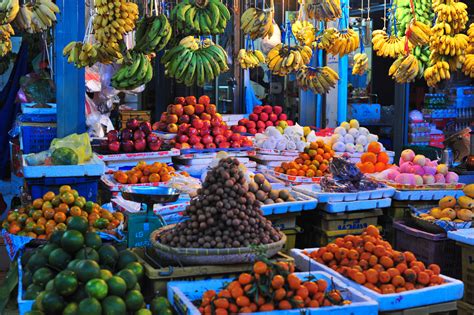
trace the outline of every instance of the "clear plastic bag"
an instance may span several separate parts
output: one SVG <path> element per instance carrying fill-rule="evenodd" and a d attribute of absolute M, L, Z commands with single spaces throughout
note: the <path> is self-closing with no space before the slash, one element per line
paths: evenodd
<path fill-rule="evenodd" d="M 90 139 L 88 133 L 77 134 L 75 133 L 62 138 L 55 138 L 51 143 L 50 147 L 50 151 L 53 152 L 56 148 L 66 147 L 70 148 L 75 151 L 78 156 L 79 160 L 79 164 L 83 164 L 85 162 L 89 161 L 92 157 L 92 148 L 90 143 Z"/>

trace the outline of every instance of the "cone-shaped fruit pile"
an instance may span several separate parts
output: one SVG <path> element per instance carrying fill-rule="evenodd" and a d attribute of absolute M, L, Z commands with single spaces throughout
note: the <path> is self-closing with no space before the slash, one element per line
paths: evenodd
<path fill-rule="evenodd" d="M 264 218 L 259 203 L 253 194 L 249 192 L 249 186 L 240 167 L 238 159 L 229 158 L 221 160 L 217 166 L 209 171 L 202 187 L 198 192 L 198 196 L 192 200 L 184 214 L 191 219 L 180 223 L 172 230 L 161 237 L 161 243 L 174 247 L 197 248 L 237 248 L 252 245 L 269 244 L 280 240 L 281 236 L 278 231 L 273 228 L 271 222 Z"/>

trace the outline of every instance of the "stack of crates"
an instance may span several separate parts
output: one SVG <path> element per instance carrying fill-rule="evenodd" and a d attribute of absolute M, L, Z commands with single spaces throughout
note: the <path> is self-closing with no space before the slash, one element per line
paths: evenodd
<path fill-rule="evenodd" d="M 463 300 L 458 302 L 458 315 L 470 315 L 474 314 L 474 246 L 458 242 L 456 247 L 460 247 L 462 251 L 462 280 L 464 283 L 464 295 Z"/>
<path fill-rule="evenodd" d="M 121 128 L 126 128 L 126 124 L 127 120 L 132 119 L 136 119 L 140 122 L 146 121 L 150 122 L 151 120 L 151 111 L 143 110 L 121 110 L 120 113 L 120 124 Z"/>

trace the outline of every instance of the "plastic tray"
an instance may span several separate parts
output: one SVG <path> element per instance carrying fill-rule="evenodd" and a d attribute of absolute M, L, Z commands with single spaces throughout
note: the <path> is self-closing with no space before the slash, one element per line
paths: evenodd
<path fill-rule="evenodd" d="M 89 176 L 101 176 L 105 171 L 105 165 L 94 153 L 91 160 L 86 163 L 77 165 L 52 165 L 28 166 L 25 156 L 22 156 L 23 170 L 24 178 L 58 177 L 64 177 L 66 174 L 68 177 Z"/>
<path fill-rule="evenodd" d="M 38 114 L 43 115 L 52 114 L 56 114 L 57 110 L 57 105 L 54 103 L 45 103 L 50 106 L 52 107 L 48 108 L 35 108 L 36 103 L 21 103 L 21 109 L 22 113 L 27 114 Z"/>
<path fill-rule="evenodd" d="M 33 199 L 40 198 L 49 191 L 53 191 L 55 194 L 59 194 L 59 188 L 63 185 L 70 185 L 74 189 L 78 191 L 79 195 L 84 196 L 86 200 L 95 201 L 97 200 L 99 177 L 97 176 L 92 177 L 80 176 L 75 177 L 50 177 L 34 178 L 26 179 L 26 183 L 29 191 Z"/>
<path fill-rule="evenodd" d="M 289 156 L 293 157 L 298 156 L 298 155 L 300 152 L 296 150 L 282 150 L 268 149 L 256 148 L 257 154 L 262 155 L 272 155 Z"/>
<path fill-rule="evenodd" d="M 384 198 L 382 199 L 367 200 L 363 200 L 344 202 L 337 202 L 333 203 L 331 202 L 320 205 L 321 209 L 327 212 L 332 213 L 336 213 L 350 211 L 356 211 L 390 207 L 392 200 L 391 198 Z"/>
<path fill-rule="evenodd" d="M 349 157 L 350 162 L 355 163 L 361 162 L 360 161 L 360 159 L 362 155 L 363 154 L 367 152 L 361 152 L 363 153 L 357 152 L 352 153 L 344 152 L 335 152 L 335 155 L 338 156 L 342 156 L 344 155 Z M 396 152 L 390 151 L 385 151 L 387 154 L 389 158 L 389 164 L 393 164 L 395 153 Z"/>
<path fill-rule="evenodd" d="M 467 229 L 455 231 L 448 231 L 447 236 L 451 239 L 456 241 L 467 245 L 474 246 L 474 228 L 469 228 L 471 229 Z"/>
<path fill-rule="evenodd" d="M 464 285 L 461 281 L 442 275 L 441 276 L 446 282 L 445 284 L 401 293 L 381 295 L 341 275 L 330 268 L 315 261 L 301 252 L 304 250 L 296 249 L 291 249 L 291 255 L 295 260 L 296 267 L 300 270 L 307 271 L 323 271 L 341 280 L 347 285 L 379 303 L 379 311 L 390 311 L 407 309 L 427 305 L 442 303 L 461 299 L 463 295 Z M 306 249 L 304 251 L 311 252 L 319 248 L 312 248 Z"/>
<path fill-rule="evenodd" d="M 219 291 L 226 283 L 230 283 L 234 279 L 229 278 L 225 279 L 218 279 L 191 281 L 172 281 L 167 284 L 168 295 L 168 299 L 178 314 L 185 315 L 201 315 L 198 309 L 193 303 L 193 301 L 200 300 L 203 294 L 206 290 L 214 290 Z M 369 299 L 338 279 L 333 279 L 336 288 L 341 291 L 344 298 L 352 300 L 352 304 L 343 306 L 337 306 L 279 311 L 251 313 L 257 315 L 278 315 L 291 314 L 300 315 L 301 313 L 314 315 L 319 314 L 344 315 L 373 315 L 377 314 L 377 303 Z M 329 284 L 328 288 L 332 289 L 331 281 L 332 276 L 325 272 L 317 272 L 311 273 L 303 272 L 295 273 L 300 279 L 304 280 L 325 279 Z"/>
<path fill-rule="evenodd" d="M 287 182 L 300 184 L 301 183 L 319 183 L 322 177 L 315 177 L 309 178 L 311 177 L 298 176 L 294 176 L 285 174 L 278 172 L 273 171 L 275 170 L 267 170 L 266 173 L 273 175 L 278 178 L 287 181 Z"/>
<path fill-rule="evenodd" d="M 130 187 L 137 186 L 158 187 L 167 187 L 169 186 L 168 182 L 147 183 L 127 184 L 123 184 L 119 183 L 114 179 L 112 174 L 105 174 L 101 176 L 101 180 L 107 188 L 111 191 L 119 191 L 125 188 Z"/>
<path fill-rule="evenodd" d="M 121 161 L 134 161 L 147 160 L 155 158 L 159 158 L 177 156 L 181 153 L 178 149 L 172 149 L 168 151 L 144 152 L 133 153 L 111 154 L 98 154 L 98 158 L 105 162 L 114 161 L 114 162 Z"/>
<path fill-rule="evenodd" d="M 261 209 L 264 215 L 281 214 L 285 213 L 312 210 L 316 209 L 317 203 L 318 205 L 318 200 L 293 191 L 289 191 L 297 201 L 292 202 L 276 203 L 277 204 L 262 205 Z"/>
<path fill-rule="evenodd" d="M 393 196 L 395 192 L 395 189 L 391 187 L 382 188 L 375 190 L 366 191 L 362 191 L 354 193 L 338 193 L 322 192 L 320 184 L 313 184 L 309 185 L 301 185 L 293 188 L 294 190 L 313 197 L 317 198 L 320 203 L 334 202 L 338 202 L 364 200 L 374 199 L 389 198 Z"/>
<path fill-rule="evenodd" d="M 206 158 L 214 158 L 217 156 L 218 152 L 209 152 L 189 153 L 183 153 L 181 150 L 181 155 L 178 157 L 181 159 L 185 159 Z M 230 157 L 242 157 L 255 156 L 255 151 L 251 150 L 253 151 L 226 151 Z"/>
<path fill-rule="evenodd" d="M 156 214 L 163 215 L 173 214 L 179 212 L 184 211 L 189 204 L 190 199 L 188 195 L 182 194 L 176 202 L 168 204 L 155 204 L 152 211 Z M 111 200 L 113 207 L 122 212 L 132 212 L 132 213 L 141 211 L 141 204 L 139 203 L 126 200 L 121 196 L 117 196 Z"/>
<path fill-rule="evenodd" d="M 234 152 L 251 151 L 255 149 L 252 147 L 242 147 L 240 148 L 224 148 L 204 149 L 200 150 L 196 149 L 185 149 L 181 150 L 182 154 L 192 154 L 209 153 L 228 152 Z"/>
<path fill-rule="evenodd" d="M 206 167 L 214 161 L 214 158 L 207 157 L 205 158 L 196 158 L 190 159 L 178 157 L 172 159 L 177 164 L 185 165 L 194 166 L 202 165 L 202 167 Z M 247 157 L 235 157 L 240 163 L 245 164 L 249 164 L 251 160 Z"/>
<path fill-rule="evenodd" d="M 402 201 L 407 200 L 414 201 L 418 201 L 423 200 L 421 201 L 439 200 L 446 196 L 452 196 L 456 198 L 460 196 L 464 195 L 463 190 L 396 190 L 394 195 L 392 199 Z"/>
<path fill-rule="evenodd" d="M 395 188 L 400 191 L 419 191 L 423 193 L 425 191 L 440 190 L 444 191 L 449 190 L 462 190 L 464 186 L 465 185 L 461 183 L 453 184 L 442 184 L 420 185 L 407 185 L 395 183 L 396 182 L 386 180 L 382 180 L 375 178 L 378 181 L 385 184 Z"/>

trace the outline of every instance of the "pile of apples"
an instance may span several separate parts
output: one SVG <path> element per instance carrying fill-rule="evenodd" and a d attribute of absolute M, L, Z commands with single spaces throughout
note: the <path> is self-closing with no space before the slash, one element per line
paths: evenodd
<path fill-rule="evenodd" d="M 163 142 L 156 134 L 152 133 L 152 126 L 150 122 L 140 122 L 135 119 L 129 119 L 126 123 L 126 128 L 121 129 L 120 131 L 116 130 L 111 130 L 106 134 L 107 140 L 103 140 L 101 143 L 101 150 L 113 153 L 118 153 L 123 152 L 125 153 L 151 151 L 159 151 Z"/>
<path fill-rule="evenodd" d="M 218 113 L 215 105 L 210 103 L 210 99 L 206 94 L 197 99 L 193 96 L 175 98 L 175 104 L 169 105 L 167 111 L 162 114 L 160 121 L 153 125 L 153 129 L 178 134 L 173 141 L 174 147 L 178 149 L 189 149 L 191 148 L 198 149 L 229 148 L 252 147 L 252 141 L 248 138 L 232 131 L 222 119 L 222 116 Z"/>
<path fill-rule="evenodd" d="M 263 105 L 265 106 L 258 106 L 254 107 L 253 112 L 250 114 L 248 119 L 246 118 L 240 119 L 237 126 L 232 126 L 232 130 L 235 132 L 244 133 L 249 133 L 254 135 L 257 133 L 263 133 L 267 127 L 272 126 L 279 127 L 283 130 L 289 126 L 293 126 L 294 122 L 287 119 L 287 115 L 281 112 L 284 110 L 279 106 Z"/>

